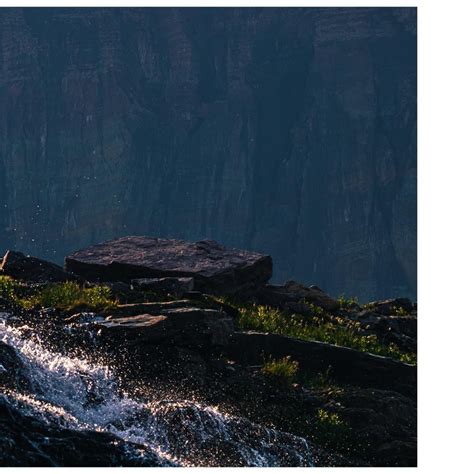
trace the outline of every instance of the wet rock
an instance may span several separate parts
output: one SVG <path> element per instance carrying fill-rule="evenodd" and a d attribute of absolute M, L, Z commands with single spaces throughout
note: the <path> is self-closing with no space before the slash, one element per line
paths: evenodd
<path fill-rule="evenodd" d="M 345 387 L 324 395 L 328 399 L 323 407 L 329 411 L 337 413 L 339 417 L 349 423 L 353 431 L 353 437 L 364 452 L 364 458 L 369 459 L 372 466 L 416 466 L 416 435 L 417 419 L 416 400 L 393 391 L 345 386 Z"/>
<path fill-rule="evenodd" d="M 166 434 L 174 456 L 187 459 L 197 466 L 287 466 L 314 466 L 314 460 L 308 443 L 302 438 L 253 423 L 244 418 L 237 418 L 230 416 L 223 416 L 211 409 L 188 403 L 165 403 L 158 408 L 156 415 L 166 427 Z"/>
<path fill-rule="evenodd" d="M 15 350 L 4 342 L 0 341 L 0 387 L 16 390 L 23 390 L 31 388 L 27 377 L 24 373 L 24 366 Z"/>
<path fill-rule="evenodd" d="M 376 461 L 375 465 L 399 467 L 417 467 L 417 443 L 416 439 L 406 441 L 396 440 L 388 442 L 381 446 L 379 448 L 376 453 Z"/>
<path fill-rule="evenodd" d="M 331 373 L 335 380 L 347 384 L 355 384 L 360 386 L 394 390 L 407 395 L 414 396 L 416 392 L 416 366 L 409 365 L 389 358 L 361 352 L 356 350 L 315 341 L 305 341 L 275 334 L 269 334 L 250 331 L 248 332 L 235 332 L 231 343 L 226 349 L 227 354 L 234 360 L 245 365 L 254 365 L 261 364 L 264 357 L 282 358 L 289 355 L 298 362 L 301 369 L 317 373 L 324 373 L 330 368 Z"/>
<path fill-rule="evenodd" d="M 26 408 L 20 403 L 18 407 L 13 404 L 9 397 L 0 394 L 0 465 L 12 467 L 68 466 L 100 467 L 121 466 L 164 466 L 172 464 L 137 444 L 126 442 L 111 434 L 102 432 L 73 430 L 58 426 L 45 421 L 39 416 L 34 417 L 23 414 Z"/>
<path fill-rule="evenodd" d="M 316 286 L 307 287 L 294 281 L 289 281 L 282 285 L 266 285 L 258 290 L 256 297 L 259 303 L 273 306 L 277 306 L 283 309 L 290 309 L 295 303 L 304 304 L 303 302 L 307 302 L 318 306 L 326 310 L 331 311 L 336 309 L 340 306 L 337 301 L 329 296 Z"/>
<path fill-rule="evenodd" d="M 27 256 L 20 252 L 9 250 L 4 256 L 0 268 L 0 274 L 6 275 L 16 279 L 26 280 L 30 282 L 38 283 L 53 282 L 63 282 L 69 280 L 78 280 L 78 277 L 65 271 L 59 266 L 53 263 L 34 257 Z"/>
<path fill-rule="evenodd" d="M 76 252 L 66 258 L 66 269 L 87 279 L 106 281 L 129 281 L 139 278 L 193 277 L 196 290 L 220 294 L 235 294 L 252 290 L 266 283 L 272 275 L 272 261 L 270 256 L 242 250 L 226 248 L 213 241 L 207 240 L 194 243 L 178 240 L 131 236 L 108 241 Z"/>
<path fill-rule="evenodd" d="M 122 343 L 126 341 L 127 345 L 139 346 L 163 344 L 182 347 L 205 348 L 226 345 L 233 332 L 233 319 L 224 312 L 208 309 L 185 307 L 163 309 L 160 315 L 144 314 L 116 317 L 109 317 L 103 321 L 93 323 L 100 332 L 101 337 L 116 343 Z"/>
<path fill-rule="evenodd" d="M 151 278 L 133 279 L 131 282 L 132 288 L 143 291 L 150 291 L 182 297 L 185 293 L 193 291 L 194 285 L 194 279 L 191 277 L 167 277 L 165 278 Z"/>

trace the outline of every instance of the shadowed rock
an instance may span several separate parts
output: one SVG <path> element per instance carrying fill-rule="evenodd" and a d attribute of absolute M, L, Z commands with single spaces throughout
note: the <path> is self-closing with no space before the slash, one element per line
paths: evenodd
<path fill-rule="evenodd" d="M 266 283 L 272 275 L 272 261 L 270 256 L 248 251 L 226 248 L 213 241 L 201 241 L 193 243 L 185 241 L 133 236 L 112 240 L 75 252 L 66 258 L 66 269 L 89 280 L 112 281 L 128 281 L 139 278 L 193 277 L 196 290 L 222 294 L 234 294 L 252 290 Z"/>
<path fill-rule="evenodd" d="M 365 353 L 352 349 L 315 341 L 306 341 L 275 334 L 252 332 L 236 332 L 233 337 L 232 342 L 227 349 L 229 356 L 240 363 L 247 365 L 254 365 L 262 363 L 264 357 L 282 358 L 289 355 L 297 361 L 303 370 L 315 373 L 324 372 L 330 368 L 332 377 L 341 383 L 354 384 L 363 387 L 371 387 L 383 389 L 395 390 L 403 394 L 413 396 L 416 391 L 416 366 L 407 364 L 385 357 Z"/>
<path fill-rule="evenodd" d="M 144 291 L 151 291 L 166 294 L 170 294 L 181 297 L 185 293 L 193 290 L 194 286 L 194 279 L 191 277 L 167 277 L 165 278 L 147 278 L 133 279 L 131 282 L 133 289 Z"/>
<path fill-rule="evenodd" d="M 22 404 L 17 402 L 19 406 L 14 406 L 6 395 L 0 395 L 0 466 L 19 467 L 71 467 L 93 467 L 128 466 L 133 467 L 156 466 L 170 466 L 170 462 L 161 458 L 141 445 L 126 441 L 110 433 L 85 430 L 81 431 L 66 428 L 49 422 L 42 418 L 25 415 L 26 411 Z"/>
<path fill-rule="evenodd" d="M 400 309 L 410 314 L 414 309 L 412 302 L 407 298 L 395 298 L 382 301 L 375 301 L 368 304 L 374 312 L 384 315 L 392 315 L 397 313 Z"/>
<path fill-rule="evenodd" d="M 329 311 L 337 309 L 339 305 L 337 301 L 329 296 L 316 286 L 307 287 L 294 281 L 289 281 L 283 285 L 267 285 L 258 290 L 257 297 L 259 303 L 279 307 L 283 309 L 292 309 L 287 305 L 304 302 L 311 303 Z"/>
<path fill-rule="evenodd" d="M 59 266 L 53 263 L 34 257 L 27 256 L 20 252 L 8 250 L 3 258 L 0 268 L 0 274 L 19 279 L 26 280 L 30 282 L 61 282 L 69 280 L 78 280 L 77 276 L 71 274 L 65 271 Z"/>
<path fill-rule="evenodd" d="M 181 347 L 206 348 L 206 347 L 226 345 L 233 332 L 233 321 L 231 317 L 223 312 L 210 309 L 187 307 L 176 307 L 149 312 L 156 314 L 132 314 L 125 316 L 111 316 L 104 320 L 93 323 L 99 330 L 102 338 L 110 341 L 134 345 L 141 347 L 148 345 L 163 344 L 177 345 Z"/>

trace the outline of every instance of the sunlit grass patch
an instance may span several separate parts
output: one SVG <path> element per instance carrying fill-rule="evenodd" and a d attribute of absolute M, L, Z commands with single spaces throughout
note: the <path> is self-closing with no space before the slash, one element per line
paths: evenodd
<path fill-rule="evenodd" d="M 39 306 L 42 307 L 52 307 L 64 310 L 72 310 L 75 308 L 85 307 L 96 311 L 106 309 L 106 308 L 116 306 L 116 302 L 112 299 L 111 290 L 106 286 L 96 286 L 89 288 L 85 288 L 75 282 L 68 281 L 63 283 L 52 284 L 40 289 L 34 294 L 28 298 L 21 300 L 21 304 L 25 307 L 30 308 Z"/>
<path fill-rule="evenodd" d="M 265 361 L 263 366 L 261 370 L 263 374 L 273 377 L 277 379 L 286 383 L 290 383 L 294 380 L 296 375 L 298 371 L 299 365 L 297 361 L 293 360 L 288 356 L 281 359 L 276 360 L 272 359 Z"/>
<path fill-rule="evenodd" d="M 249 305 L 240 307 L 240 316 L 237 325 L 242 329 L 269 332 L 307 340 L 315 340 L 374 354 L 391 357 L 412 364 L 416 363 L 416 354 L 403 352 L 394 344 L 385 345 L 380 343 L 376 335 L 363 334 L 360 330 L 360 324 L 342 317 L 327 316 L 320 307 L 312 317 L 299 314 L 291 313 L 267 306 L 255 305 Z"/>
<path fill-rule="evenodd" d="M 341 294 L 337 300 L 341 309 L 350 308 L 354 306 L 359 304 L 358 301 L 357 297 L 346 298 L 344 294 Z"/>
<path fill-rule="evenodd" d="M 20 285 L 13 279 L 4 275 L 0 275 L 0 297 L 11 300 L 16 300 L 16 293 Z"/>

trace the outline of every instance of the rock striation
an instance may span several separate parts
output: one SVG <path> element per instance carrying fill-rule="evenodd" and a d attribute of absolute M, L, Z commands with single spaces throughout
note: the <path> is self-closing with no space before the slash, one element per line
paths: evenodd
<path fill-rule="evenodd" d="M 129 281 L 142 278 L 165 277 L 193 277 L 196 290 L 221 294 L 235 294 L 255 289 L 268 281 L 272 274 L 272 261 L 270 256 L 248 251 L 227 248 L 213 241 L 202 241 L 193 243 L 179 240 L 132 236 L 112 240 L 80 250 L 68 256 L 64 262 L 67 270 L 90 280 L 115 281 Z"/>
<path fill-rule="evenodd" d="M 11 247 L 58 263 L 73 250 L 123 235 L 157 235 L 195 241 L 208 237 L 233 247 L 269 252 L 275 260 L 274 283 L 294 279 L 307 284 L 317 283 L 332 295 L 358 296 L 361 301 L 406 295 L 416 300 L 416 215 L 417 23 L 416 8 L 3 8 L 0 13 L 0 228 L 0 252 Z"/>

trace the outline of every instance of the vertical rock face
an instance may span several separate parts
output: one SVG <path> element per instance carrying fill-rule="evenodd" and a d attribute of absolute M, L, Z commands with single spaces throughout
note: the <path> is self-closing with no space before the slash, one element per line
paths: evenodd
<path fill-rule="evenodd" d="M 129 233 L 191 240 L 214 239 L 225 245 L 270 253 L 274 260 L 274 281 L 294 279 L 317 284 L 332 294 L 358 295 L 361 300 L 401 295 L 416 296 L 416 9 L 324 9 L 191 9 L 164 8 L 146 9 L 44 9 L 0 9 L 0 245 L 59 261 L 72 250 Z"/>

